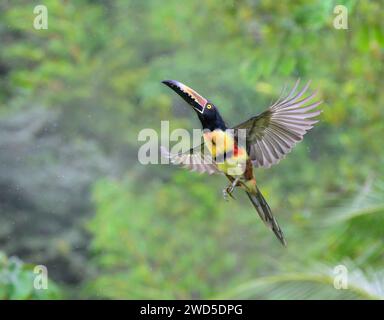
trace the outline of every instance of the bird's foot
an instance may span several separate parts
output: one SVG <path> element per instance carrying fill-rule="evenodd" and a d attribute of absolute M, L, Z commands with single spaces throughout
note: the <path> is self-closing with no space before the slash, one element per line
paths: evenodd
<path fill-rule="evenodd" d="M 236 200 L 236 199 L 233 195 L 234 186 L 232 184 L 228 186 L 229 187 L 224 188 L 222 192 L 223 192 L 223 197 L 225 201 L 229 201 L 229 197 L 228 197 L 229 195 L 232 199 Z"/>
<path fill-rule="evenodd" d="M 228 193 L 225 187 L 222 191 L 223 195 L 223 199 L 226 201 L 230 200 L 228 198 Z"/>

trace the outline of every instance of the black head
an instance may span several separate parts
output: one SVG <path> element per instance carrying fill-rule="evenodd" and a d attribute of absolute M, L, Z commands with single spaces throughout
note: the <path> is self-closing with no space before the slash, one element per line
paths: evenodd
<path fill-rule="evenodd" d="M 203 129 L 207 129 L 211 130 L 220 129 L 225 130 L 226 128 L 225 124 L 220 115 L 215 105 L 203 97 L 195 91 L 182 83 L 174 80 L 165 80 L 161 82 L 163 83 L 172 89 L 182 97 L 196 112 L 202 124 Z"/>

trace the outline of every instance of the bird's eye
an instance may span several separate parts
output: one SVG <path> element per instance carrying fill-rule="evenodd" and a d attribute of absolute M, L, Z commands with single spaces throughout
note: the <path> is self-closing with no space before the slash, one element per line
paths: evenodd
<path fill-rule="evenodd" d="M 207 104 L 206 107 L 207 109 L 211 109 L 212 107 L 212 105 L 211 104 Z"/>

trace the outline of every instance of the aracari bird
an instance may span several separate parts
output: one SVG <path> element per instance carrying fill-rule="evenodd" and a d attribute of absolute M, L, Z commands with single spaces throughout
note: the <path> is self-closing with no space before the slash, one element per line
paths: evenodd
<path fill-rule="evenodd" d="M 214 104 L 189 87 L 177 81 L 166 79 L 163 83 L 172 89 L 186 101 L 195 110 L 204 130 L 203 137 L 203 143 L 185 152 L 171 154 L 163 146 L 161 149 L 162 155 L 169 158 L 173 164 L 180 164 L 187 168 L 200 172 L 225 174 L 231 183 L 223 190 L 224 199 L 231 195 L 235 187 L 239 187 L 244 190 L 263 221 L 275 234 L 281 243 L 286 247 L 286 241 L 283 233 L 269 206 L 258 188 L 253 171 L 253 166 L 267 168 L 279 162 L 296 144 L 302 140 L 304 135 L 318 121 L 312 119 L 320 114 L 321 110 L 307 112 L 317 107 L 322 101 L 309 103 L 315 96 L 316 92 L 302 99 L 309 86 L 310 82 L 297 92 L 299 79 L 295 84 L 292 90 L 285 96 L 283 90 L 278 100 L 263 112 L 232 128 L 233 130 L 228 129 L 217 108 Z M 241 146 L 237 143 L 240 129 L 245 129 L 245 145 Z M 244 164 L 241 170 L 235 170 L 240 163 Z M 217 161 L 219 155 L 223 156 L 223 161 Z M 219 144 L 218 141 L 224 141 L 224 143 Z M 205 152 L 206 148 L 210 152 Z"/>

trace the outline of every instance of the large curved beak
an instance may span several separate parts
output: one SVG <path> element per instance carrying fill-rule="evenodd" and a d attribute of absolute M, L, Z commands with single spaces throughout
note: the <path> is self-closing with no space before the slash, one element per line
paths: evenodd
<path fill-rule="evenodd" d="M 164 80 L 162 82 L 173 90 L 178 94 L 189 104 L 198 112 L 202 114 L 204 111 L 205 107 L 207 103 L 207 99 L 203 98 L 202 96 L 192 89 L 180 82 L 173 80 Z"/>

